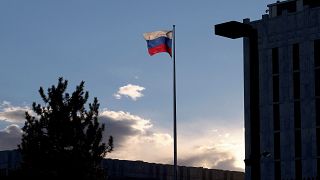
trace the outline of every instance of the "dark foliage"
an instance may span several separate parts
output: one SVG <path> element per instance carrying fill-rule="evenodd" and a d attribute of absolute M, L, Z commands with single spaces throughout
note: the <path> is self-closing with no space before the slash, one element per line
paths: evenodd
<path fill-rule="evenodd" d="M 63 179 L 67 178 L 76 179 L 105 179 L 106 174 L 101 167 L 101 160 L 107 153 L 112 151 L 113 145 L 113 140 L 110 136 L 108 143 L 102 143 L 102 136 L 105 126 L 98 123 L 98 115 L 99 103 L 95 97 L 93 103 L 89 103 L 88 110 L 84 109 L 89 96 L 88 92 L 84 92 L 84 82 L 82 81 L 71 95 L 65 92 L 68 84 L 68 82 L 59 77 L 58 85 L 48 89 L 47 96 L 41 86 L 39 92 L 45 104 L 43 105 L 32 103 L 33 110 L 36 115 L 34 116 L 26 112 L 26 122 L 23 128 L 23 135 L 22 142 L 19 146 L 22 156 L 21 174 L 27 177 L 32 177 L 38 179 Z"/>

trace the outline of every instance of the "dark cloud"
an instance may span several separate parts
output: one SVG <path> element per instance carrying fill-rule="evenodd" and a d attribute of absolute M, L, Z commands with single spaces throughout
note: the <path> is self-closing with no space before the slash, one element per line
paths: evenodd
<path fill-rule="evenodd" d="M 101 111 L 99 118 L 99 122 L 105 124 L 105 131 L 104 136 L 106 141 L 110 135 L 114 138 L 114 147 L 117 148 L 128 145 L 127 141 L 131 137 L 137 137 L 144 136 L 142 137 L 150 136 L 153 134 L 150 129 L 152 125 L 149 120 L 144 119 L 138 116 L 130 114 L 129 112 L 119 111 L 112 111 L 108 110 L 104 109 L 106 110 Z"/>
<path fill-rule="evenodd" d="M 8 150 L 17 149 L 17 145 L 20 144 L 21 140 L 22 132 L 19 126 L 14 124 L 10 125 L 5 128 L 6 129 L 0 130 L 0 150 Z"/>
<path fill-rule="evenodd" d="M 109 136 L 112 136 L 114 140 L 114 144 L 115 148 L 122 146 L 128 137 L 133 136 L 139 135 L 141 132 L 136 129 L 132 128 L 132 127 L 135 123 L 136 122 L 127 119 L 117 120 L 115 120 L 109 117 L 105 116 L 100 116 L 99 119 L 100 123 L 106 124 L 105 125 L 104 139 L 107 140 Z"/>

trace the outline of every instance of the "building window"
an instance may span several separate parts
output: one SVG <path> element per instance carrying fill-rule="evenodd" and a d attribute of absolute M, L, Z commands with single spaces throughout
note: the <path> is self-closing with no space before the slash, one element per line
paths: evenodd
<path fill-rule="evenodd" d="M 274 75 L 273 78 L 273 102 L 279 102 L 279 75 Z"/>
<path fill-rule="evenodd" d="M 319 179 L 320 175 L 319 171 L 320 173 L 320 159 L 318 156 L 317 161 L 317 176 L 318 178 L 316 179 Z"/>
<path fill-rule="evenodd" d="M 298 72 L 293 72 L 293 90 L 294 98 L 295 100 L 300 99 L 300 73 Z"/>
<path fill-rule="evenodd" d="M 315 67 L 320 67 L 320 40 L 315 40 L 314 43 L 314 63 Z"/>
<path fill-rule="evenodd" d="M 274 104 L 273 107 L 273 111 L 274 127 L 274 131 L 280 131 L 280 111 L 279 104 Z"/>
<path fill-rule="evenodd" d="M 280 160 L 280 132 L 276 132 L 275 134 L 274 132 L 274 160 Z"/>
<path fill-rule="evenodd" d="M 294 44 L 292 49 L 292 53 L 293 57 L 292 56 L 293 62 L 293 71 L 299 70 L 300 65 L 299 58 L 300 60 L 299 55 L 300 55 L 299 50 L 299 44 Z"/>
<path fill-rule="evenodd" d="M 316 104 L 315 103 L 316 107 L 316 126 L 320 126 L 320 98 L 316 98 L 315 102 Z"/>
<path fill-rule="evenodd" d="M 301 131 L 302 130 L 298 129 L 296 130 L 295 131 L 295 157 L 297 158 L 301 158 Z"/>
<path fill-rule="evenodd" d="M 273 48 L 272 51 L 272 73 L 275 74 L 279 74 L 279 55 L 278 48 Z"/>
<path fill-rule="evenodd" d="M 294 124 L 296 129 L 299 128 L 301 128 L 301 114 L 300 101 L 295 101 L 294 104 Z"/>
<path fill-rule="evenodd" d="M 319 158 L 320 154 L 320 128 L 316 128 L 316 135 L 317 141 L 316 139 L 317 143 L 317 155 Z"/>
<path fill-rule="evenodd" d="M 295 179 L 300 180 L 298 179 L 302 179 L 302 170 L 301 172 L 302 168 L 302 164 L 300 159 L 298 160 L 296 160 L 295 163 Z"/>
<path fill-rule="evenodd" d="M 315 40 L 314 43 L 314 81 L 315 99 L 315 107 L 316 125 L 316 137 L 317 157 L 318 155 L 317 164 L 317 176 L 320 177 L 320 134 L 320 40 Z"/>
<path fill-rule="evenodd" d="M 281 165 L 280 161 L 276 161 L 275 164 L 274 169 L 275 167 L 275 180 L 281 180 Z"/>
<path fill-rule="evenodd" d="M 315 70 L 315 78 L 314 76 L 315 80 L 315 95 L 316 97 L 320 97 L 320 67 L 316 67 Z"/>

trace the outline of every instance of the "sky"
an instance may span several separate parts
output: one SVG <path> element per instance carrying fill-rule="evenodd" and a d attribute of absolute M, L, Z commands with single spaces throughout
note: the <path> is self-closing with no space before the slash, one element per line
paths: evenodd
<path fill-rule="evenodd" d="M 106 156 L 112 158 L 161 163 L 173 163 L 172 118 L 172 61 L 169 55 L 165 53 L 149 56 L 146 43 L 142 35 L 146 32 L 172 29 L 172 25 L 176 25 L 177 116 L 178 146 L 178 164 L 181 165 L 244 171 L 244 164 L 243 59 L 242 39 L 232 40 L 214 35 L 214 25 L 232 20 L 241 21 L 246 18 L 257 21 L 267 11 L 267 4 L 276 2 L 269 0 L 186 0 L 60 0 L 0 0 L 0 9 L 0 150 L 16 149 L 21 137 L 25 111 L 30 111 L 32 102 L 42 103 L 38 91 L 40 86 L 46 89 L 58 83 L 58 78 L 62 77 L 69 82 L 68 92 L 72 92 L 81 81 L 85 81 L 85 88 L 89 93 L 91 103 L 94 96 L 100 101 L 100 122 L 106 124 L 105 136 L 113 135 L 115 142 L 114 151 Z"/>

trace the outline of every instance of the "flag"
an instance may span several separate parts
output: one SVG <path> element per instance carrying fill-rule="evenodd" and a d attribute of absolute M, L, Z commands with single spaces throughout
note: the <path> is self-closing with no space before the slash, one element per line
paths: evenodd
<path fill-rule="evenodd" d="M 146 41 L 147 41 L 148 51 L 151 56 L 158 53 L 165 52 L 169 53 L 170 57 L 172 54 L 172 31 L 156 31 L 154 32 L 144 33 L 143 35 Z"/>

